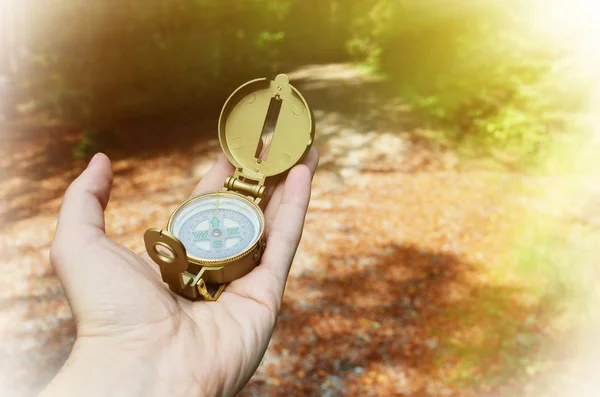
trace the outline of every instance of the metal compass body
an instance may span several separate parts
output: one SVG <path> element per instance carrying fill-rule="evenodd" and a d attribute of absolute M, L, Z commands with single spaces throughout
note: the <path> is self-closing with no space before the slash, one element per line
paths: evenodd
<path fill-rule="evenodd" d="M 275 179 L 295 165 L 308 153 L 314 138 L 314 118 L 308 105 L 298 90 L 290 85 L 287 75 L 278 75 L 274 80 L 262 79 L 252 80 L 239 87 L 228 99 L 223 107 L 219 121 L 219 141 L 225 154 L 237 171 L 225 180 L 223 190 L 198 195 L 187 200 L 174 210 L 165 229 L 149 228 L 144 235 L 146 248 L 151 258 L 159 265 L 163 279 L 173 291 L 189 299 L 203 298 L 207 300 L 216 300 L 229 282 L 244 276 L 257 266 L 265 247 L 265 221 L 260 205 L 264 204 Z"/>

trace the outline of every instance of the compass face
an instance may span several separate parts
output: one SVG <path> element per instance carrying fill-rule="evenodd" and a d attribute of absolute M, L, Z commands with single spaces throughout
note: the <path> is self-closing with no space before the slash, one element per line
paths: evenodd
<path fill-rule="evenodd" d="M 183 243 L 188 255 L 201 260 L 217 261 L 224 260 L 240 255 L 255 245 L 260 237 L 264 226 L 264 219 L 258 208 L 248 200 L 240 196 L 226 192 L 217 192 L 199 196 L 182 205 L 173 216 L 170 225 L 171 232 Z"/>

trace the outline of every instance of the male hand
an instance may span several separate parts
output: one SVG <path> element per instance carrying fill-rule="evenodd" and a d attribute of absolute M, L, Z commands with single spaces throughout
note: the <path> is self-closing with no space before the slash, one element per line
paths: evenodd
<path fill-rule="evenodd" d="M 277 187 L 265 211 L 267 243 L 260 265 L 244 277 L 229 284 L 217 302 L 192 302 L 172 293 L 161 279 L 158 266 L 145 255 L 139 256 L 105 235 L 104 211 L 109 200 L 112 178 L 110 159 L 102 154 L 97 154 L 85 170 L 69 187 L 63 200 L 54 241 L 51 248 L 51 261 L 62 283 L 77 325 L 77 339 L 67 363 L 43 392 L 42 396 L 207 396 L 233 396 L 243 388 L 257 368 L 265 352 L 277 319 L 290 266 L 300 240 L 310 195 L 310 184 L 318 162 L 318 154 L 313 148 L 302 164 L 295 166 Z M 194 195 L 221 188 L 226 177 L 235 171 L 222 154 L 217 162 L 195 189 Z"/>

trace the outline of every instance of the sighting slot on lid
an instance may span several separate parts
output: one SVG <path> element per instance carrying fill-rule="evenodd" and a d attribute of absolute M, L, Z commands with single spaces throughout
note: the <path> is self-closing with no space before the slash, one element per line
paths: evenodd
<path fill-rule="evenodd" d="M 265 120 L 255 155 L 258 164 L 266 160 L 270 149 L 280 112 L 282 104 L 282 99 L 276 94 L 270 101 Z"/>

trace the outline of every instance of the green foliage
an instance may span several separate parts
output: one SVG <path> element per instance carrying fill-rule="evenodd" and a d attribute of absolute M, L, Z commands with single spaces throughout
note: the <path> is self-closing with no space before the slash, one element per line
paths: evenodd
<path fill-rule="evenodd" d="M 351 17 L 332 7 L 338 1 L 294 0 L 254 0 L 232 1 L 208 0 L 125 0 L 116 5 L 105 2 L 84 2 L 76 0 L 55 0 L 47 7 L 39 7 L 31 17 L 37 27 L 32 33 L 34 60 L 23 82 L 23 87 L 36 101 L 37 106 L 64 120 L 82 124 L 95 130 L 104 130 L 127 119 L 144 118 L 185 109 L 197 109 L 204 105 L 220 107 L 227 94 L 243 80 L 260 76 L 272 76 L 281 69 L 297 63 L 311 63 L 335 58 L 345 51 L 346 34 L 344 30 L 350 24 L 342 19 Z"/>
<path fill-rule="evenodd" d="M 379 0 L 372 5 L 372 11 L 360 22 L 357 36 L 350 41 L 349 48 L 351 52 L 377 68 L 396 84 L 401 95 L 430 120 L 430 128 L 442 131 L 440 139 L 449 143 L 477 149 L 478 153 L 493 154 L 502 153 L 502 157 L 520 165 L 534 162 L 545 155 L 548 147 L 558 140 L 565 142 L 564 136 L 574 137 L 583 130 L 577 116 L 583 107 L 587 96 L 586 80 L 580 76 L 574 66 L 566 61 L 568 48 L 547 41 L 546 36 L 532 27 L 523 0 L 457 3 L 445 4 L 405 0 L 401 1 Z"/>
<path fill-rule="evenodd" d="M 90 153 L 89 154 L 90 149 L 93 145 L 93 141 L 92 137 L 89 132 L 85 132 L 83 137 L 78 143 L 73 150 L 73 157 L 77 159 L 83 159 L 87 157 Z"/>
<path fill-rule="evenodd" d="M 428 120 L 429 131 L 438 131 L 436 139 L 488 155 L 498 155 L 512 163 L 534 163 L 558 143 L 562 145 L 575 138 L 583 128 L 577 116 L 587 96 L 586 76 L 578 76 L 575 68 L 566 62 L 565 47 L 549 40 L 532 26 L 525 0 L 473 2 L 426 2 L 414 0 L 255 0 L 230 1 L 210 0 L 124 0 L 116 6 L 106 2 L 86 2 L 75 0 L 51 0 L 51 6 L 37 8 L 31 16 L 37 27 L 32 34 L 34 61 L 21 85 L 38 106 L 67 121 L 79 123 L 93 131 L 105 131 L 124 120 L 151 117 L 185 109 L 189 112 L 220 106 L 228 93 L 245 79 L 270 75 L 302 64 L 352 60 L 365 63 L 398 87 L 398 93 Z"/>
<path fill-rule="evenodd" d="M 85 3 L 73 1 L 54 2 L 51 15 L 38 15 L 38 19 L 52 25 L 52 41 L 43 36 L 37 38 L 35 46 L 37 73 L 30 73 L 29 86 L 44 106 L 61 117 L 86 124 L 112 124 L 126 118 L 142 117 L 179 108 L 195 102 L 208 102 L 211 97 L 220 93 L 222 82 L 271 71 L 273 59 L 277 56 L 277 46 L 283 35 L 277 30 L 284 14 L 279 6 L 264 10 L 262 0 L 237 2 L 197 1 L 180 1 L 168 2 L 153 0 L 142 2 L 130 0 L 122 2 L 116 7 L 104 2 Z"/>
<path fill-rule="evenodd" d="M 352 35 L 347 44 L 347 50 L 352 59 L 362 61 L 372 68 L 377 69 L 380 67 L 379 61 L 382 55 L 383 50 L 377 39 L 383 35 L 390 27 L 390 17 L 391 11 L 390 2 L 386 0 L 369 0 L 361 3 L 361 8 L 352 24 Z"/>

